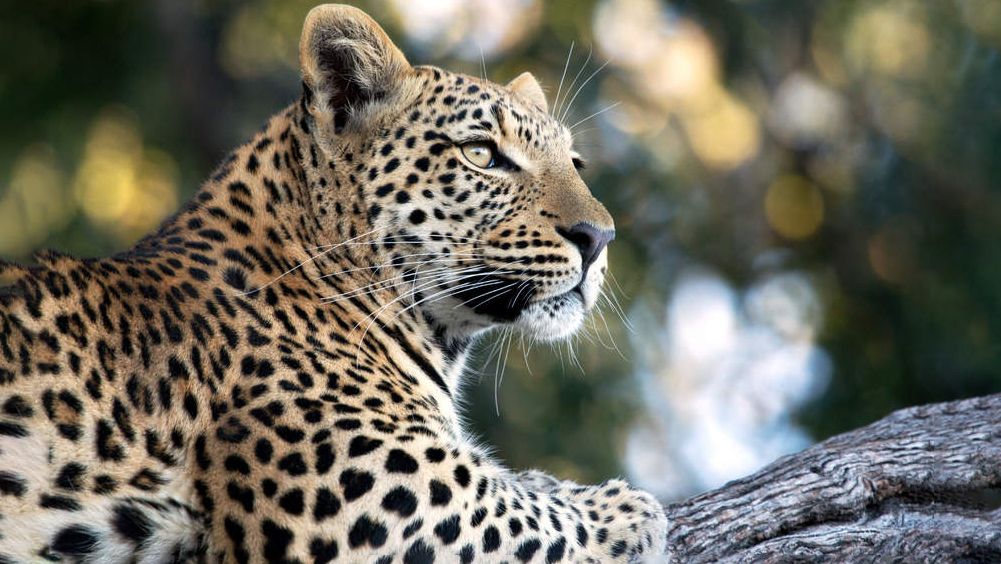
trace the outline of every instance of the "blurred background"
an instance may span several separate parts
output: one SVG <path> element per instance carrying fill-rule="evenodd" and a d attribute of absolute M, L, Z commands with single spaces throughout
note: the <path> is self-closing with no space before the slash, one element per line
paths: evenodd
<path fill-rule="evenodd" d="M 669 500 L 711 488 L 833 434 L 867 423 L 903 406 L 997 392 L 1001 389 L 1001 6 L 999 0 L 389 0 L 357 3 L 382 23 L 414 63 L 428 63 L 504 82 L 526 69 L 539 76 L 591 164 L 583 176 L 616 217 L 619 236 L 611 248 L 610 298 L 585 335 L 563 346 L 525 348 L 517 337 L 489 340 L 473 363 L 469 426 L 514 467 L 537 467 L 586 482 L 623 474 Z M 126 248 L 189 197 L 218 161 L 299 93 L 295 52 L 303 16 L 314 3 L 300 0 L 0 1 L 0 257 L 28 261 L 33 250 L 50 246 L 79 255 L 99 255 Z"/>

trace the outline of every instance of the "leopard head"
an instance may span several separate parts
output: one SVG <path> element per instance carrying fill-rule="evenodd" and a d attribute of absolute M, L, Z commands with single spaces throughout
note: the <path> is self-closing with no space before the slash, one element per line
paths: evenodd
<path fill-rule="evenodd" d="M 465 337 L 498 325 L 512 326 L 539 340 L 563 339 L 577 331 L 598 299 L 606 269 L 608 243 L 614 238 L 614 224 L 605 207 L 593 197 L 578 171 L 583 165 L 568 128 L 550 114 L 541 85 L 526 72 L 505 85 L 428 66 L 412 66 L 384 32 L 367 14 L 346 5 L 324 5 L 313 9 L 307 16 L 300 45 L 300 59 L 305 88 L 302 103 L 313 139 L 327 165 L 318 167 L 317 190 L 335 193 L 314 199 L 321 208 L 334 200 L 359 211 L 365 221 L 356 240 L 369 242 L 371 266 L 414 308 L 450 336 Z"/>

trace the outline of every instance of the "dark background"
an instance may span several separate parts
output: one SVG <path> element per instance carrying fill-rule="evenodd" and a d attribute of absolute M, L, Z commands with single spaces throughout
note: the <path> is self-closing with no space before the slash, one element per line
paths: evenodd
<path fill-rule="evenodd" d="M 515 467 L 534 466 L 589 482 L 624 473 L 667 497 L 684 495 L 741 475 L 777 456 L 909 405 L 989 393 L 1001 390 L 1001 56 L 1001 3 L 994 0 L 698 0 L 505 1 L 403 0 L 358 3 L 384 25 L 411 60 L 507 81 L 526 69 L 538 75 L 554 104 L 564 67 L 569 63 L 560 98 L 570 125 L 606 109 L 573 129 L 591 164 L 584 177 L 616 217 L 619 236 L 611 248 L 614 293 L 622 311 L 608 303 L 588 334 L 562 346 L 525 346 L 518 337 L 485 342 L 470 379 L 470 427 Z M 216 162 L 298 94 L 296 48 L 302 19 L 312 2 L 271 0 L 0 1 L 0 257 L 28 261 L 33 250 L 49 246 L 80 255 L 99 255 L 125 248 L 192 194 Z M 575 97 L 571 93 L 607 62 Z"/>

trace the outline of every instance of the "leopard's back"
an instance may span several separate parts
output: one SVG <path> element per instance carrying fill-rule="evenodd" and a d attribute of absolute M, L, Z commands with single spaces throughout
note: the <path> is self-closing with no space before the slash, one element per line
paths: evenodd
<path fill-rule="evenodd" d="M 119 259 L 80 260 L 52 253 L 39 253 L 37 267 L 4 266 L 4 286 L 0 300 L 0 520 L 0 556 L 16 562 L 90 554 L 95 560 L 118 561 L 136 553 L 140 561 L 167 562 L 170 555 L 194 555 L 200 542 L 199 526 L 190 493 L 190 484 L 185 484 L 182 444 L 171 444 L 171 428 L 160 419 L 152 379 L 143 376 L 144 369 L 155 365 L 152 357 L 159 349 L 142 330 L 140 305 L 125 298 L 141 289 L 123 281 L 122 272 L 129 262 Z M 174 393 L 167 386 L 161 392 Z"/>

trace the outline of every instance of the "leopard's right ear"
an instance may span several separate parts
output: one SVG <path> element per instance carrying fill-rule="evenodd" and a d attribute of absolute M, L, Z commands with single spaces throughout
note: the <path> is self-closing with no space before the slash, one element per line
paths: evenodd
<path fill-rule="evenodd" d="M 299 55 L 305 90 L 304 94 L 307 111 L 313 116 L 322 136 L 334 135 L 349 127 L 374 105 L 397 90 L 405 77 L 413 70 L 402 53 L 378 24 L 364 12 L 351 6 L 327 3 L 313 8 L 306 17 L 300 42 Z"/>

